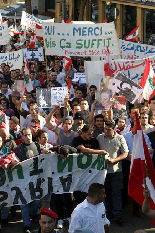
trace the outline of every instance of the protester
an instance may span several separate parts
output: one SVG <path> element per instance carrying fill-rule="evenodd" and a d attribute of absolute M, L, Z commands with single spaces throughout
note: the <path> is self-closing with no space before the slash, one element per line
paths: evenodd
<path fill-rule="evenodd" d="M 84 228 L 90 230 L 92 230 L 92 232 L 102 233 L 103 232 L 108 233 L 109 231 L 109 227 L 110 223 L 107 218 L 105 212 L 105 207 L 103 203 L 104 200 L 106 196 L 105 191 L 105 189 L 103 185 L 98 183 L 94 183 L 90 185 L 88 192 L 88 197 L 80 204 L 75 208 L 73 212 L 71 217 L 71 221 L 69 229 L 69 233 L 73 233 L 80 228 Z"/>
<path fill-rule="evenodd" d="M 39 219 L 39 222 L 40 228 L 37 230 L 32 231 L 32 233 L 61 233 L 59 232 L 54 230 L 56 227 L 56 222 L 58 218 L 58 215 L 54 212 L 53 211 L 46 208 L 40 208 L 40 214 L 38 215 Z"/>
<path fill-rule="evenodd" d="M 104 149 L 109 155 L 105 160 L 108 165 L 106 178 L 105 180 L 106 198 L 107 218 L 112 219 L 114 215 L 114 217 L 116 224 L 121 225 L 124 223 L 122 217 L 123 217 L 122 200 L 122 196 L 121 192 L 123 179 L 122 169 L 122 165 L 121 164 L 122 160 L 126 158 L 128 153 L 128 148 L 125 140 L 123 136 L 116 133 L 114 129 L 115 127 L 115 122 L 113 121 L 105 121 L 104 133 L 99 135 L 97 139 L 99 143 L 99 147 L 100 149 Z"/>

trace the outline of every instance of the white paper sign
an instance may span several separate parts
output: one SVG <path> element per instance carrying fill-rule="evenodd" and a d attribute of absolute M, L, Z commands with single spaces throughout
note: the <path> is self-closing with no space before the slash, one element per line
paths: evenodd
<path fill-rule="evenodd" d="M 23 49 L 23 52 L 24 62 L 26 62 L 26 58 L 28 58 L 28 61 L 44 61 L 43 48 L 41 47 L 42 48 L 37 48 L 27 49 L 29 48 Z"/>
<path fill-rule="evenodd" d="M 82 82 L 81 79 L 86 81 L 86 74 L 84 73 L 74 73 L 74 80 L 73 78 L 72 82 L 79 82 L 80 84 L 80 80 L 82 83 L 83 81 Z"/>
<path fill-rule="evenodd" d="M 23 55 L 22 50 L 17 50 L 19 51 L 16 51 L 8 53 L 0 53 L 0 66 L 3 63 L 5 63 L 9 65 L 10 66 L 10 70 L 19 69 L 21 69 L 23 64 Z"/>
<path fill-rule="evenodd" d="M 121 52 L 123 60 L 124 59 L 140 59 L 148 57 L 155 55 L 155 46 L 151 45 L 136 43 L 132 42 L 119 39 L 120 52 Z"/>
<path fill-rule="evenodd" d="M 116 55 L 120 54 L 117 35 L 115 28 L 114 23 L 98 24 L 77 24 L 51 23 L 43 21 L 43 25 L 44 31 L 44 36 L 45 54 L 48 55 L 71 56 L 103 56 L 106 52 L 107 46 L 108 46 L 110 53 Z"/>
<path fill-rule="evenodd" d="M 134 103 L 138 98 L 142 92 L 144 90 L 141 87 L 125 76 L 123 73 L 119 72 L 120 73 L 117 73 L 110 83 L 108 88 L 112 90 L 120 95 L 125 96 L 125 97 L 130 103 Z"/>
<path fill-rule="evenodd" d="M 5 45 L 10 41 L 9 32 L 8 26 L 7 22 L 2 23 L 4 24 L 0 24 L 0 45 Z"/>
<path fill-rule="evenodd" d="M 97 182 L 103 184 L 105 179 L 106 173 L 104 157 L 100 155 L 89 155 L 77 154 L 71 155 L 65 160 L 59 155 L 54 153 L 50 154 L 42 155 L 24 161 L 19 165 L 14 168 L 6 171 L 0 166 L 1 180 L 0 193 L 1 195 L 0 206 L 8 206 L 19 205 L 29 203 L 36 199 L 40 199 L 45 196 L 48 192 L 59 193 L 59 194 L 72 192 L 76 190 L 80 190 L 84 192 L 88 192 L 88 189 L 91 184 Z"/>
<path fill-rule="evenodd" d="M 32 28 L 36 28 L 36 24 L 42 25 L 42 20 L 37 18 L 33 15 L 31 15 L 27 13 L 24 11 L 22 11 L 22 15 L 21 22 L 22 27 L 25 28 L 25 27 L 28 28 L 28 27 Z"/>

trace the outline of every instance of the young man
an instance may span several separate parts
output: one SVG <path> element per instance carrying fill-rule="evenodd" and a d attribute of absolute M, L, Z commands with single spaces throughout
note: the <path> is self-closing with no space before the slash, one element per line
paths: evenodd
<path fill-rule="evenodd" d="M 133 109 L 132 107 L 129 114 L 130 118 L 127 119 L 126 122 L 127 125 L 131 125 L 131 122 L 135 121 L 135 112 L 138 112 L 139 115 L 139 109 L 133 107 Z"/>
<path fill-rule="evenodd" d="M 89 123 L 89 107 L 88 103 L 86 99 L 82 99 L 81 102 L 81 111 L 83 111 L 84 115 L 84 123 L 87 124 Z"/>
<path fill-rule="evenodd" d="M 26 127 L 21 130 L 23 142 L 20 145 L 15 148 L 14 151 L 17 156 L 21 162 L 35 156 L 40 154 L 40 150 L 37 146 L 32 140 L 32 134 L 30 128 Z M 29 204 L 21 205 L 21 212 L 23 220 L 24 227 L 23 230 L 24 233 L 29 233 L 30 231 L 31 224 L 30 217 L 30 213 L 35 221 L 36 215 L 40 205 L 40 201 L 39 200 L 35 200 L 32 202 L 30 207 Z"/>
<path fill-rule="evenodd" d="M 99 114 L 95 116 L 94 119 L 94 123 L 95 127 L 93 135 L 94 138 L 97 138 L 98 135 L 103 133 L 104 131 L 104 116 L 101 114 Z"/>
<path fill-rule="evenodd" d="M 123 135 L 129 132 L 131 127 L 126 125 L 126 119 L 124 118 L 118 118 L 117 124 L 115 130 L 118 134 Z"/>
<path fill-rule="evenodd" d="M 48 128 L 54 131 L 57 139 L 57 144 L 60 145 L 72 145 L 72 141 L 74 137 L 78 135 L 79 134 L 74 134 L 76 133 L 72 130 L 73 124 L 73 118 L 71 116 L 67 116 L 64 120 L 63 125 L 63 129 L 60 128 L 53 122 L 50 120 L 52 119 L 55 112 L 59 106 L 57 105 L 55 105 L 51 112 L 47 115 L 46 120 L 46 124 Z"/>
<path fill-rule="evenodd" d="M 106 151 L 102 150 L 99 150 L 99 144 L 97 139 L 93 138 L 92 137 L 93 133 L 93 129 L 92 126 L 88 125 L 84 125 L 82 129 L 82 133 L 81 136 L 75 137 L 72 142 L 72 146 L 76 148 L 80 152 L 86 154 L 99 154 L 103 155 L 107 154 Z"/>
<path fill-rule="evenodd" d="M 54 230 L 56 227 L 56 222 L 58 218 L 58 215 L 54 212 L 53 211 L 46 208 L 40 208 L 41 213 L 39 215 L 39 222 L 40 228 L 36 230 L 32 231 L 32 233 L 61 233 L 59 232 Z"/>
<path fill-rule="evenodd" d="M 106 163 L 108 164 L 107 173 L 105 181 L 106 196 L 106 200 L 107 216 L 109 219 L 114 217 L 116 224 L 121 225 L 123 225 L 122 214 L 123 216 L 122 201 L 122 190 L 123 178 L 121 161 L 127 157 L 128 153 L 128 148 L 125 140 L 123 136 L 116 133 L 114 129 L 115 127 L 115 122 L 113 121 L 105 121 L 104 133 L 99 135 L 97 139 L 99 143 L 99 147 L 100 149 L 104 149 L 108 154 L 109 152 L 109 158 L 106 159 Z"/>
<path fill-rule="evenodd" d="M 92 230 L 92 232 L 97 233 L 108 233 L 109 231 L 109 227 L 110 223 L 108 219 L 106 218 L 105 209 L 103 202 L 106 195 L 105 193 L 105 189 L 103 185 L 98 183 L 94 183 L 90 185 L 88 192 L 88 197 L 74 209 L 74 210 L 71 217 L 71 222 L 69 228 L 69 233 L 73 233 L 77 230 L 81 228 Z"/>
<path fill-rule="evenodd" d="M 9 119 L 10 134 L 13 136 L 14 140 L 21 139 L 21 135 L 20 130 L 19 120 L 16 116 L 12 116 L 10 120 Z"/>
<path fill-rule="evenodd" d="M 74 117 L 75 123 L 74 121 L 73 128 L 74 132 L 81 133 L 81 131 L 84 125 L 84 115 L 82 111 L 78 111 L 78 113 L 77 111 Z"/>
<path fill-rule="evenodd" d="M 141 127 L 144 133 L 148 134 L 149 133 L 153 131 L 155 131 L 155 127 L 149 124 L 148 125 L 148 121 L 149 117 L 147 113 L 143 112 L 141 113 L 140 114 L 140 121 Z"/>

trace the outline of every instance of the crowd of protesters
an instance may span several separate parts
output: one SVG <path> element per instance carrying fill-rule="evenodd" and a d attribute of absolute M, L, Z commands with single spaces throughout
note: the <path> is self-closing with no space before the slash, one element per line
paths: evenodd
<path fill-rule="evenodd" d="M 99 154 L 106 157 L 107 175 L 105 181 L 105 202 L 107 219 L 106 224 L 113 219 L 115 223 L 121 226 L 125 224 L 123 220 L 123 213 L 128 202 L 128 186 L 134 134 L 135 130 L 135 111 L 139 116 L 140 122 L 153 163 L 155 166 L 155 156 L 154 152 L 155 146 L 154 138 L 155 134 L 155 96 L 149 102 L 145 100 L 137 106 L 130 104 L 126 99 L 126 106 L 128 115 L 127 119 L 123 117 L 115 118 L 113 116 L 114 105 L 109 111 L 101 110 L 96 110 L 95 92 L 98 88 L 94 85 L 88 86 L 87 83 L 83 84 L 72 82 L 75 73 L 85 73 L 84 60 L 88 60 L 91 58 L 76 57 L 72 57 L 72 63 L 67 70 L 64 69 L 63 62 L 63 57 L 53 56 L 47 56 L 47 60 L 42 62 L 35 61 L 29 63 L 33 91 L 27 92 L 21 97 L 13 95 L 13 86 L 16 79 L 23 79 L 24 63 L 22 69 L 18 69 L 12 70 L 7 63 L 2 63 L 0 67 L 0 110 L 5 113 L 9 123 L 9 132 L 2 124 L 0 127 L 0 149 L 6 147 L 15 152 L 17 159 L 16 163 L 21 162 L 39 154 L 47 154 L 53 151 L 61 154 L 65 160 L 70 153 Z M 76 227 L 76 218 L 71 219 L 71 215 L 76 205 L 84 201 L 88 194 L 77 190 L 72 194 L 52 194 L 52 190 L 43 200 L 36 200 L 29 204 L 21 205 L 21 216 L 23 220 L 23 232 L 31 232 L 31 220 L 38 223 L 38 210 L 40 207 L 55 210 L 58 220 L 57 227 L 62 228 L 64 219 L 67 219 L 70 224 L 69 232 L 72 233 Z M 33 29 L 27 28 L 26 39 L 19 22 L 15 24 L 13 20 L 9 19 L 8 24 L 12 29 L 13 33 L 10 38 L 10 44 L 5 46 L 0 46 L 0 52 L 5 53 L 19 50 L 25 48 L 31 48 L 36 46 L 40 46 L 44 48 L 44 40 L 35 41 Z M 37 88 L 68 87 L 68 82 L 71 82 L 71 87 L 64 100 L 64 108 L 59 105 L 55 105 L 53 109 L 38 107 L 36 92 Z M 8 224 L 8 217 L 10 210 L 13 216 L 16 211 L 16 207 L 1 207 L 1 218 L 2 232 L 8 232 L 5 228 Z M 141 216 L 140 205 L 133 201 L 133 214 L 140 219 Z M 11 169 L 9 165 L 3 169 Z M 105 88 L 103 84 L 100 88 Z M 46 214 L 50 216 L 51 212 Z M 96 231 L 100 233 L 105 231 Z"/>

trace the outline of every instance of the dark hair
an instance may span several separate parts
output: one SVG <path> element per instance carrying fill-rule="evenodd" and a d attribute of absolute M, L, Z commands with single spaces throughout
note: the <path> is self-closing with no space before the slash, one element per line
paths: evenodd
<path fill-rule="evenodd" d="M 104 116 L 101 114 L 99 114 L 94 117 L 94 121 L 95 123 L 97 118 L 102 118 L 104 122 Z"/>
<path fill-rule="evenodd" d="M 130 110 L 130 114 L 132 110 L 136 110 L 137 109 L 138 111 L 138 108 L 134 107 L 133 106 Z"/>
<path fill-rule="evenodd" d="M 30 109 L 31 106 L 36 105 L 37 105 L 37 102 L 32 100 L 31 102 L 30 100 L 30 103 L 28 107 Z"/>
<path fill-rule="evenodd" d="M 149 100 L 149 105 L 153 99 L 154 100 L 155 100 L 155 96 Z"/>
<path fill-rule="evenodd" d="M 109 121 L 105 121 L 105 125 L 113 129 L 115 128 L 115 121 L 111 120 L 107 120 Z"/>
<path fill-rule="evenodd" d="M 0 99 L 0 103 L 1 105 L 1 101 L 5 101 L 7 105 L 7 109 L 9 109 L 9 100 L 5 97 Z"/>
<path fill-rule="evenodd" d="M 142 112 L 141 114 L 140 112 L 140 117 L 141 119 L 141 115 L 145 115 L 149 116 L 146 112 Z"/>
<path fill-rule="evenodd" d="M 80 91 L 82 92 L 82 89 L 81 88 L 77 88 L 75 92 Z"/>
<path fill-rule="evenodd" d="M 97 91 L 97 87 L 95 85 L 91 85 L 89 88 L 90 91 L 91 88 L 95 88 Z"/>
<path fill-rule="evenodd" d="M 16 124 L 19 124 L 19 119 L 15 116 L 13 116 L 9 119 L 12 121 Z"/>
<path fill-rule="evenodd" d="M 94 183 L 90 185 L 88 192 L 88 196 L 93 198 L 94 197 L 99 194 L 100 195 L 101 194 L 103 189 L 105 188 L 103 184 L 95 183 Z"/>
<path fill-rule="evenodd" d="M 8 84 L 6 80 L 2 80 L 1 85 L 2 88 L 2 84 L 9 86 L 8 85 Z"/>
<path fill-rule="evenodd" d="M 21 133 L 23 136 L 23 131 L 26 130 L 30 130 L 31 133 L 31 129 L 28 127 L 24 127 L 23 129 L 22 127 Z"/>
<path fill-rule="evenodd" d="M 42 129 L 38 130 L 37 136 L 40 138 L 42 137 L 40 136 L 44 133 L 47 133 L 47 131 Z"/>
<path fill-rule="evenodd" d="M 71 107 L 73 111 L 74 107 L 75 106 L 80 106 L 80 104 L 73 104 Z"/>
<path fill-rule="evenodd" d="M 91 130 L 93 131 L 93 127 L 91 125 L 87 124 L 83 126 L 82 131 L 83 133 L 87 133 L 90 129 Z"/>

